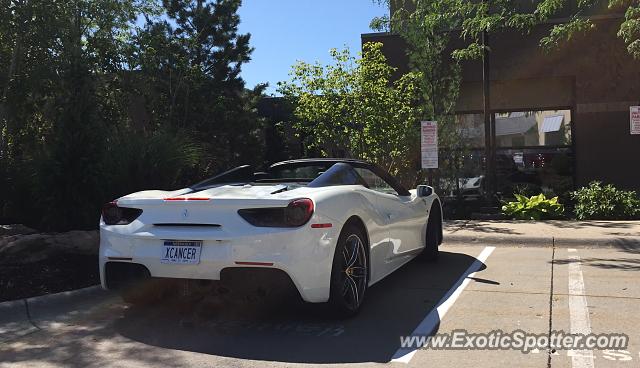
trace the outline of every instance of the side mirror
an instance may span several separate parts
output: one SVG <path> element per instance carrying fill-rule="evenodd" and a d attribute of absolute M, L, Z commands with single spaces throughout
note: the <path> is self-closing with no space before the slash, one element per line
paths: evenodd
<path fill-rule="evenodd" d="M 419 197 L 427 197 L 431 195 L 434 191 L 432 187 L 427 185 L 418 185 L 416 190 L 418 198 Z"/>

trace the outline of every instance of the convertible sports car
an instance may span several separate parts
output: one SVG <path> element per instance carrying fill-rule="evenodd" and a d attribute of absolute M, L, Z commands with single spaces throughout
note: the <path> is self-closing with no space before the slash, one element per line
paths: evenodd
<path fill-rule="evenodd" d="M 442 238 L 442 212 L 440 200 L 430 187 L 422 185 L 411 191 L 406 190 L 389 174 L 377 166 L 363 161 L 350 159 L 303 159 L 275 163 L 265 172 L 256 172 L 249 166 L 241 166 L 184 189 L 173 191 L 149 190 L 126 195 L 104 206 L 100 223 L 100 275 L 103 288 L 129 290 L 122 296 L 130 295 L 133 280 L 156 279 L 224 280 L 226 275 L 235 271 L 279 273 L 294 285 L 304 301 L 315 303 L 328 302 L 335 311 L 344 316 L 354 315 L 361 306 L 368 287 L 382 279 L 418 255 L 428 260 L 436 260 Z"/>

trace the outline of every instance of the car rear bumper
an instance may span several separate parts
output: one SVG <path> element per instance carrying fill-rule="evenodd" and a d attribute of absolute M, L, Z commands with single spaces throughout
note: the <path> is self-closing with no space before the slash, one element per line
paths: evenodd
<path fill-rule="evenodd" d="M 340 228 L 335 224 L 330 228 L 312 228 L 308 224 L 302 227 L 293 229 L 265 228 L 256 228 L 253 234 L 235 236 L 228 234 L 196 232 L 190 232 L 186 229 L 174 232 L 157 232 L 149 231 L 131 234 L 126 234 L 121 227 L 100 225 L 100 274 L 102 287 L 106 289 L 113 285 L 112 280 L 106 279 L 115 277 L 112 271 L 108 276 L 105 271 L 106 262 L 117 262 L 138 264 L 144 266 L 151 277 L 209 280 L 220 280 L 222 271 L 229 268 L 269 268 L 282 270 L 288 275 L 303 299 L 308 302 L 324 302 L 328 300 L 332 260 Z M 165 264 L 160 261 L 164 240 L 203 240 L 199 264 Z"/>

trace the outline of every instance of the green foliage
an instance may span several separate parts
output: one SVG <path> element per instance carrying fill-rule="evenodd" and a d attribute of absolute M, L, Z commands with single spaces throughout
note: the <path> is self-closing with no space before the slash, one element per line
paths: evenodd
<path fill-rule="evenodd" d="M 635 219 L 640 218 L 640 200 L 635 191 L 629 191 L 619 190 L 610 184 L 604 185 L 600 182 L 594 181 L 587 186 L 573 192 L 572 197 L 576 202 L 574 210 L 577 219 L 582 220 L 616 220 Z"/>
<path fill-rule="evenodd" d="M 424 76 L 419 82 L 420 97 L 418 101 L 424 113 L 420 120 L 434 120 L 438 122 L 438 136 L 440 151 L 438 170 L 434 170 L 437 186 L 459 182 L 460 169 L 464 166 L 464 159 L 469 149 L 468 140 L 463 139 L 464 129 L 455 119 L 455 107 L 459 94 L 461 79 L 460 60 L 473 49 L 457 50 L 450 54 L 453 34 L 447 30 L 463 28 L 463 23 L 470 19 L 464 14 L 474 11 L 474 5 L 459 1 L 406 1 L 406 8 L 396 3 L 396 10 L 388 20 L 388 26 L 395 32 L 401 35 L 406 43 L 410 69 Z M 482 55 L 482 49 L 477 48 L 472 51 Z M 445 191 L 452 188 L 436 188 Z"/>
<path fill-rule="evenodd" d="M 237 13 L 241 0 L 196 1 L 165 0 L 166 16 L 170 21 L 161 17 L 147 23 L 135 35 L 132 46 L 136 52 L 131 59 L 131 69 L 140 70 L 140 74 L 127 79 L 127 88 L 143 98 L 142 100 L 155 115 L 149 124 L 159 124 L 189 131 L 191 135 L 204 145 L 213 160 L 202 165 L 208 172 L 247 162 L 260 162 L 262 150 L 260 136 L 263 121 L 258 117 L 255 107 L 265 88 L 263 84 L 252 90 L 246 90 L 240 74 L 243 63 L 249 61 L 252 50 L 249 44 L 250 35 L 238 33 L 239 18 Z"/>
<path fill-rule="evenodd" d="M 68 93 L 65 97 L 70 103 L 60 103 L 60 114 L 54 115 L 52 131 L 48 144 L 42 146 L 35 156 L 36 172 L 35 193 L 41 207 L 38 222 L 44 227 L 54 229 L 59 228 L 63 229 L 72 228 L 74 223 L 83 228 L 87 227 L 87 220 L 92 219 L 94 223 L 97 217 L 95 210 L 100 208 L 96 204 L 90 205 L 95 199 L 103 197 L 101 181 L 102 164 L 105 159 L 103 142 L 105 127 L 98 114 L 97 103 L 92 88 L 93 84 L 86 70 L 80 70 L 79 66 L 69 71 L 69 76 L 76 91 L 67 89 Z M 87 120 L 95 123 L 88 125 Z"/>
<path fill-rule="evenodd" d="M 107 150 L 108 159 L 105 163 L 105 172 L 110 173 L 103 184 L 108 191 L 106 197 L 113 198 L 135 191 L 152 188 L 168 190 L 191 184 L 198 178 L 196 169 L 206 155 L 200 143 L 196 143 L 187 135 L 180 132 L 159 130 L 148 136 L 139 135 L 131 136 L 114 136 L 110 145 Z"/>
<path fill-rule="evenodd" d="M 594 24 L 588 19 L 577 17 L 575 17 L 566 23 L 554 25 L 549 34 L 541 39 L 540 42 L 541 46 L 548 50 L 559 46 L 564 41 L 569 40 L 576 35 L 583 34 L 587 31 L 594 28 Z"/>
<path fill-rule="evenodd" d="M 481 57 L 483 47 L 481 41 L 482 31 L 516 30 L 514 31 L 528 32 L 536 25 L 557 17 L 567 18 L 566 11 L 571 8 L 568 22 L 555 24 L 547 35 L 541 38 L 540 45 L 547 49 L 555 48 L 574 37 L 595 28 L 594 24 L 584 15 L 600 6 L 602 2 L 597 0 L 545 0 L 536 2 L 535 11 L 525 12 L 521 10 L 521 2 L 506 0 L 478 1 L 465 0 L 373 0 L 375 2 L 393 6 L 396 11 L 389 17 L 376 17 L 371 23 L 371 27 L 378 30 L 392 30 L 402 33 L 404 29 L 413 27 L 406 20 L 415 17 L 411 14 L 415 8 L 417 13 L 421 13 L 422 27 L 441 31 L 460 30 L 462 37 L 469 43 L 463 47 L 453 50 L 452 54 L 459 59 L 472 59 Z M 617 34 L 627 45 L 628 52 L 636 58 L 640 58 L 640 0 L 607 0 L 609 12 L 626 13 Z"/>
<path fill-rule="evenodd" d="M 637 59 L 640 59 L 640 1 L 629 2 L 624 0 L 610 0 L 610 8 L 619 6 L 622 7 L 628 2 L 629 4 L 625 12 L 625 19 L 622 23 L 618 32 L 618 36 L 622 38 L 627 45 L 628 52 Z"/>
<path fill-rule="evenodd" d="M 554 25 L 549 35 L 542 38 L 540 42 L 542 46 L 548 49 L 552 48 L 556 48 L 561 45 L 563 41 L 569 40 L 576 35 L 581 34 L 596 28 L 595 24 L 589 19 L 582 14 L 587 11 L 600 5 L 600 2 L 595 0 L 581 0 L 576 2 L 575 10 L 568 22 L 561 24 Z M 640 1 L 636 0 L 608 0 L 608 11 L 617 13 L 624 12 L 624 19 L 621 23 L 617 34 L 627 45 L 627 50 L 631 56 L 640 60 Z M 545 0 L 537 7 L 542 20 L 549 19 L 557 11 L 556 7 L 546 4 L 555 2 L 562 6 L 570 5 L 568 0 Z"/>
<path fill-rule="evenodd" d="M 517 194 L 514 194 L 516 201 L 507 203 L 502 206 L 502 210 L 503 214 L 511 218 L 523 220 L 534 220 L 553 219 L 562 217 L 564 213 L 564 206 L 558 202 L 558 197 L 548 198 L 543 194 L 528 197 Z"/>
<path fill-rule="evenodd" d="M 181 133 L 158 131 L 149 136 L 139 135 L 116 136 L 100 135 L 106 142 L 100 147 L 85 146 L 74 142 L 69 135 L 60 136 L 58 141 L 28 160 L 11 165 L 12 170 L 8 175 L 7 188 L 12 197 L 4 201 L 3 212 L 11 214 L 12 218 L 46 230 L 60 230 L 95 227 L 103 203 L 128 193 L 146 189 L 171 189 L 196 180 L 192 174 L 203 154 L 199 146 Z"/>
<path fill-rule="evenodd" d="M 541 192 L 541 189 L 539 185 L 532 184 L 526 183 L 520 183 L 522 184 L 518 184 L 514 185 L 513 190 L 514 195 L 516 194 L 527 197 L 535 196 Z"/>
<path fill-rule="evenodd" d="M 95 227 L 101 203 L 134 191 L 153 188 L 170 189 L 198 180 L 211 173 L 238 163 L 261 163 L 261 138 L 262 120 L 257 116 L 256 103 L 263 94 L 264 85 L 248 91 L 240 75 L 242 65 L 251 58 L 250 35 L 238 33 L 240 0 L 75 0 L 54 2 L 32 1 L 10 1 L 0 7 L 0 197 L 0 220 L 25 222 L 49 230 Z"/>
<path fill-rule="evenodd" d="M 379 43 L 364 44 L 362 57 L 357 59 L 347 51 L 330 50 L 334 64 L 326 65 L 299 62 L 293 66 L 290 81 L 279 83 L 279 91 L 294 103 L 294 127 L 310 152 L 318 152 L 323 155 L 338 157 L 343 156 L 360 158 L 377 163 L 394 174 L 399 174 L 404 182 L 413 185 L 416 177 L 415 167 L 419 149 L 419 130 L 417 123 L 423 112 L 417 104 L 420 92 L 418 86 L 423 75 L 413 72 L 404 75 L 392 83 L 391 78 L 395 70 L 387 64 Z"/>

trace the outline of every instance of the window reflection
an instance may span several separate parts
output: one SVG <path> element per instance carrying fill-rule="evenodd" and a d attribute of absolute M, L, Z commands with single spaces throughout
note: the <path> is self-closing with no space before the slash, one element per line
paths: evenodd
<path fill-rule="evenodd" d="M 570 127 L 571 119 L 571 115 L 570 110 L 549 110 L 545 111 L 513 112 L 496 114 L 495 119 L 495 125 L 496 147 L 521 147 L 544 146 L 566 146 L 571 144 L 571 131 Z"/>
<path fill-rule="evenodd" d="M 495 177 L 497 194 L 503 198 L 513 197 L 513 193 L 528 195 L 543 193 L 568 199 L 568 192 L 573 189 L 573 159 L 571 129 L 571 110 L 543 110 L 541 111 L 517 111 L 494 113 L 495 123 Z M 450 156 L 463 156 L 454 169 L 455 175 L 441 178 L 439 185 L 444 195 L 451 199 L 468 201 L 481 201 L 487 192 L 485 145 L 483 113 L 469 113 L 456 116 L 458 130 L 467 147 L 464 152 L 442 149 L 441 156 L 445 159 Z"/>

